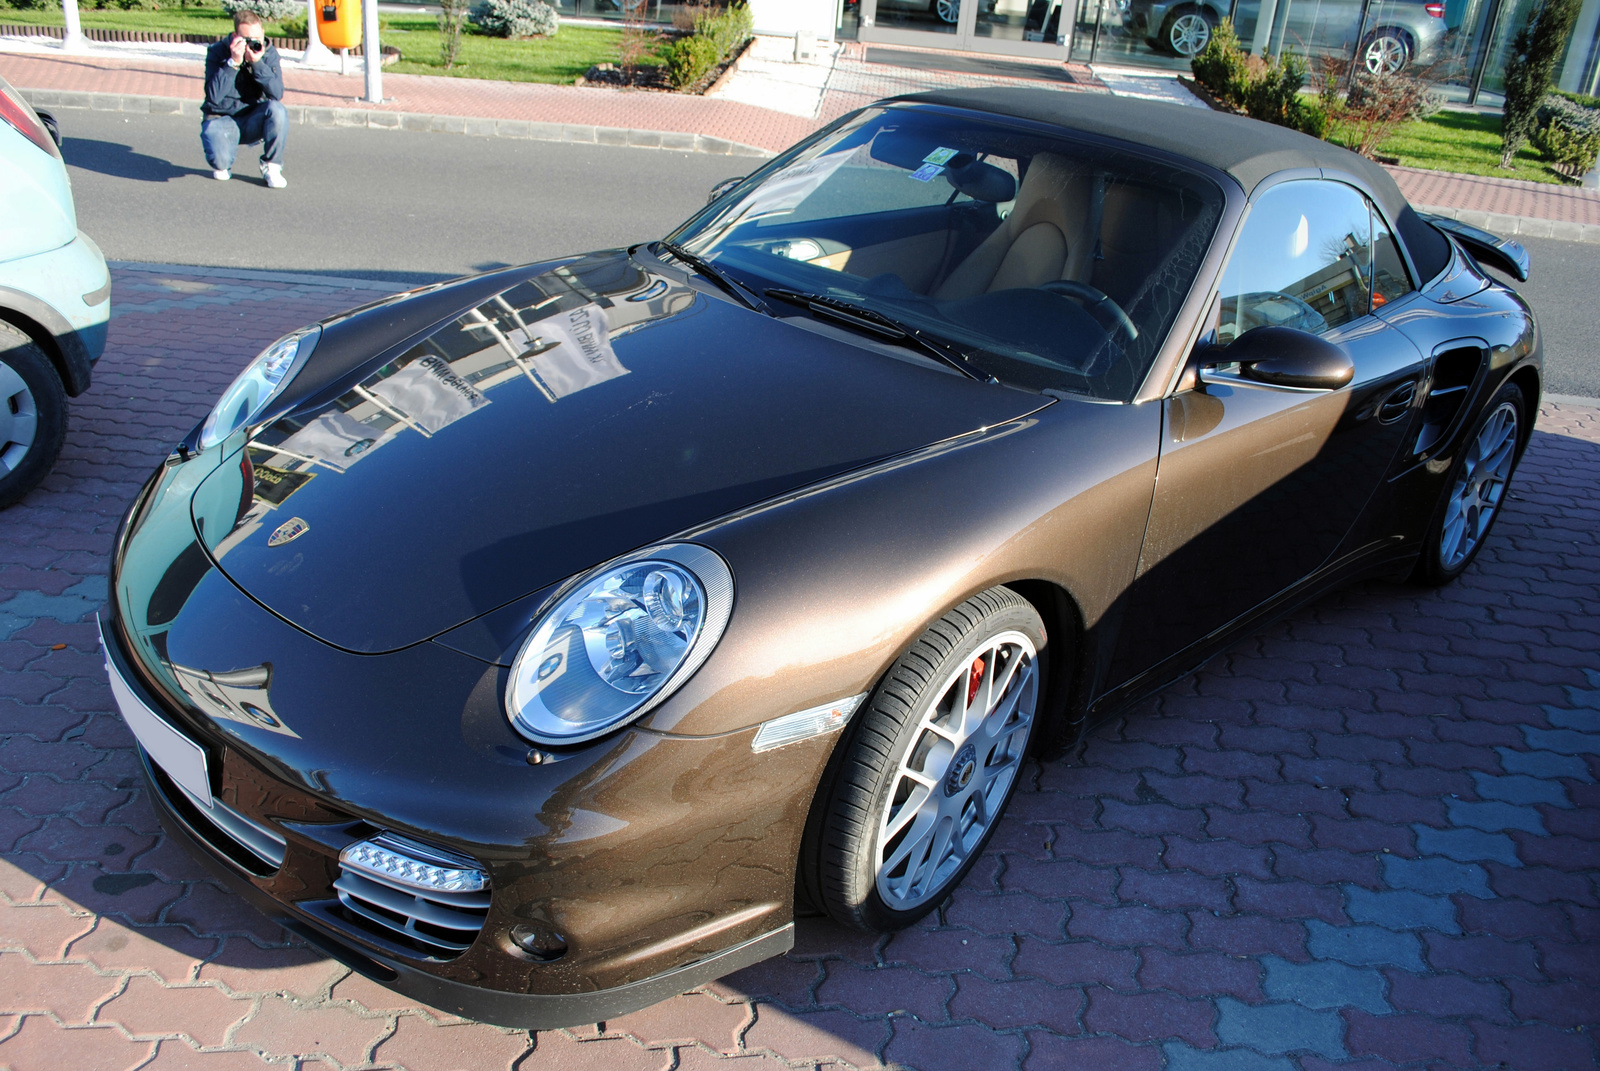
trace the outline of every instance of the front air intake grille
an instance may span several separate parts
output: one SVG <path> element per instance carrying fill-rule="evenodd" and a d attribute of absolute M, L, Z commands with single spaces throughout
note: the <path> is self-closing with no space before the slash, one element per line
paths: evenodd
<path fill-rule="evenodd" d="M 174 782 L 140 747 L 140 754 L 156 786 L 167 802 L 184 820 L 192 830 L 217 851 L 257 876 L 270 876 L 282 866 L 287 848 L 286 839 L 273 829 L 215 798 L 210 805 L 205 803 Z"/>
<path fill-rule="evenodd" d="M 349 923 L 429 958 L 455 958 L 471 946 L 486 921 L 490 900 L 488 876 L 476 863 L 465 857 L 386 832 L 346 848 L 340 855 L 340 874 L 334 886 Z"/>

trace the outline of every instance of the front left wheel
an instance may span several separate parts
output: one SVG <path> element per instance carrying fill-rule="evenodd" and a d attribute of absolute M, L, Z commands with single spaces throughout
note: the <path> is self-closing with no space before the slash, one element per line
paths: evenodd
<path fill-rule="evenodd" d="M 65 440 L 67 405 L 64 387 L 47 355 L 28 336 L 10 324 L 0 321 L 0 509 L 18 500 L 47 476 Z"/>
<path fill-rule="evenodd" d="M 973 596 L 940 619 L 897 661 L 853 721 L 814 803 L 801 862 L 802 884 L 810 900 L 843 925 L 876 932 L 905 928 L 939 904 L 960 882 L 982 852 L 1015 789 L 1040 713 L 1046 658 L 1044 625 L 1030 603 L 1003 586 Z"/>

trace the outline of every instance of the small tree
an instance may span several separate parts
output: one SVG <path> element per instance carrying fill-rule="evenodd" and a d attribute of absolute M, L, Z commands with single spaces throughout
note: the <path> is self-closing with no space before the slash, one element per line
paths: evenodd
<path fill-rule="evenodd" d="M 617 59 L 627 84 L 633 84 L 639 67 L 645 59 L 655 54 L 660 45 L 659 35 L 648 26 L 645 16 L 646 12 L 644 3 L 627 4 L 625 0 L 623 28 L 617 47 Z"/>
<path fill-rule="evenodd" d="M 1502 119 L 1502 168 L 1511 168 L 1518 153 L 1532 133 L 1540 106 L 1551 84 L 1552 76 L 1573 31 L 1581 0 L 1543 0 L 1531 12 L 1514 37 L 1511 56 L 1506 64 L 1504 78 L 1505 101 Z"/>
<path fill-rule="evenodd" d="M 458 57 L 464 24 L 469 6 L 469 0 L 440 0 L 441 6 L 438 24 L 441 35 L 441 60 L 446 70 L 452 69 Z"/>

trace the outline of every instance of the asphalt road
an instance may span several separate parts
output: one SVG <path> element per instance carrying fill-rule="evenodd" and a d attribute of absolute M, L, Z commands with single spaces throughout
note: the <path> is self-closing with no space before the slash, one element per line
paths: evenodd
<path fill-rule="evenodd" d="M 288 189 L 268 190 L 259 178 L 259 147 L 241 149 L 232 181 L 216 182 L 202 154 L 196 119 L 61 109 L 63 148 L 71 173 L 81 229 L 97 241 L 109 259 L 318 272 L 419 282 L 660 237 L 702 205 L 712 184 L 750 168 L 754 160 L 662 151 L 354 128 L 291 127 L 284 163 Z"/>
<path fill-rule="evenodd" d="M 1545 390 L 1550 393 L 1594 399 L 1600 398 L 1600 275 L 1600 245 L 1565 242 L 1550 239 L 1518 238 L 1531 256 L 1530 280 L 1524 284 L 1502 275 L 1501 280 L 1515 287 L 1534 309 L 1543 334 L 1545 361 Z"/>
<path fill-rule="evenodd" d="M 418 282 L 661 236 L 700 206 L 713 183 L 751 167 L 753 160 L 667 152 L 369 129 L 292 127 L 286 157 L 287 190 L 268 190 L 259 180 L 256 149 L 242 149 L 234 181 L 211 180 L 193 119 L 69 110 L 60 114 L 81 225 L 112 259 L 318 272 Z M 1527 238 L 1533 262 L 1532 280 L 1518 286 L 1538 313 L 1545 337 L 1547 391 L 1600 399 L 1600 332 L 1595 331 L 1600 246 Z"/>

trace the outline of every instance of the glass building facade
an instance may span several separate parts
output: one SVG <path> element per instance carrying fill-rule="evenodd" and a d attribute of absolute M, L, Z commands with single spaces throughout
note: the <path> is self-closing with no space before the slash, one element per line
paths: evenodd
<path fill-rule="evenodd" d="M 1231 18 L 1244 45 L 1256 53 L 1296 52 L 1313 58 L 1336 57 L 1390 69 L 1405 68 L 1445 87 L 1448 97 L 1492 105 L 1499 104 L 1505 63 L 1514 34 L 1538 0 L 786 0 L 834 7 L 837 37 L 978 53 L 1183 70 L 1222 19 Z M 1600 73 L 1600 0 L 1584 0 L 1575 32 L 1556 80 L 1561 89 L 1594 94 Z M 580 5 L 598 0 L 566 0 Z"/>

